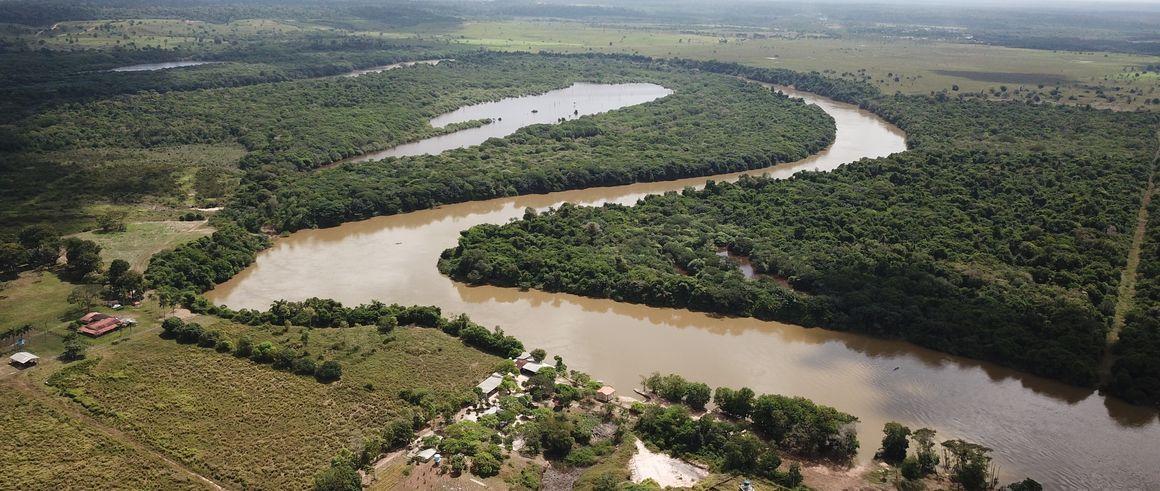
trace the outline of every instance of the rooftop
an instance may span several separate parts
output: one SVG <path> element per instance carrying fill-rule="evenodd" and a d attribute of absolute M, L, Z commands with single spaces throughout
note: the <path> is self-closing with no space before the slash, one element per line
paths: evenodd
<path fill-rule="evenodd" d="M 493 373 L 486 379 L 476 386 L 486 395 L 489 394 L 498 388 L 503 381 L 503 375 L 497 373 Z"/>
<path fill-rule="evenodd" d="M 20 364 L 27 364 L 39 360 L 39 357 L 33 354 L 26 352 L 17 352 L 9 357 L 11 361 Z"/>
<path fill-rule="evenodd" d="M 120 320 L 112 317 L 106 317 L 90 323 L 78 329 L 78 333 L 86 334 L 95 337 L 100 336 L 116 329 L 120 326 L 121 322 Z"/>
<path fill-rule="evenodd" d="M 109 315 L 98 312 L 89 312 L 80 318 L 79 321 L 84 324 L 88 324 L 92 322 L 101 320 L 106 319 L 110 317 Z"/>
<path fill-rule="evenodd" d="M 538 373 L 542 369 L 546 367 L 546 365 L 538 363 L 532 362 L 528 362 L 519 367 L 524 371 L 531 373 Z"/>

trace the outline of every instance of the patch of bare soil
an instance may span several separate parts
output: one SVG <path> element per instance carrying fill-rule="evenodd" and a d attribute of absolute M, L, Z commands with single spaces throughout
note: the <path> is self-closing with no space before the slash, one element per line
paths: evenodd
<path fill-rule="evenodd" d="M 662 487 L 691 487 L 709 475 L 708 470 L 690 463 L 669 456 L 665 454 L 651 451 L 639 440 L 635 440 L 637 452 L 629 462 L 631 478 L 633 482 L 642 482 L 650 478 Z"/>
<path fill-rule="evenodd" d="M 573 489 L 574 484 L 581 474 L 580 470 L 575 468 L 565 470 L 553 465 L 549 465 L 544 471 L 541 482 L 541 486 L 542 491 L 569 491 Z"/>

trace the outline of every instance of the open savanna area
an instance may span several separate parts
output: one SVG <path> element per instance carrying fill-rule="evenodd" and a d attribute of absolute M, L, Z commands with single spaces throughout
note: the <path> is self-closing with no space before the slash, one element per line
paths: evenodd
<path fill-rule="evenodd" d="M 305 351 L 343 362 L 343 379 L 326 385 L 310 378 L 279 371 L 230 354 L 160 338 L 155 333 L 139 336 L 53 374 L 47 381 L 89 415 L 227 486 L 257 489 L 306 489 L 315 473 L 323 469 L 340 449 L 360 447 L 364 437 L 374 436 L 391 420 L 407 412 L 409 406 L 398 398 L 403 389 L 426 389 L 440 397 L 471 397 L 468 388 L 492 370 L 498 359 L 467 347 L 458 340 L 433 329 L 401 329 L 387 339 L 368 327 L 337 330 L 314 330 L 304 337 L 298 328 L 281 333 L 253 331 L 255 342 L 267 339 L 301 343 Z M 211 324 L 203 317 L 206 326 L 233 334 L 242 332 L 226 324 Z"/>
<path fill-rule="evenodd" d="M 129 442 L 118 432 L 102 428 L 85 417 L 74 414 L 71 408 L 63 408 L 35 388 L 18 385 L 22 382 L 0 381 L 0 427 L 5 428 L 4 437 L 0 444 L 0 471 L 4 476 L 4 487 L 11 489 L 42 490 L 65 489 L 133 489 L 184 490 L 211 489 L 211 485 L 158 456 Z"/>
<path fill-rule="evenodd" d="M 598 24 L 545 20 L 471 21 L 444 35 L 453 41 L 502 50 L 616 53 L 632 53 L 656 57 L 680 57 L 729 61 L 756 66 L 828 73 L 867 80 L 886 93 L 920 94 L 943 91 L 954 92 L 986 92 L 1006 86 L 1010 92 L 1021 86 L 1047 93 L 1059 85 L 1061 102 L 1127 110 L 1160 108 L 1149 100 L 1160 97 L 1160 83 L 1154 73 L 1143 73 L 1142 66 L 1160 62 L 1159 57 L 1133 54 L 1039 50 L 907 38 L 865 37 L 821 38 L 792 35 L 773 30 L 708 27 L 687 30 L 663 25 Z M 1099 94 L 1115 96 L 1112 102 Z"/>

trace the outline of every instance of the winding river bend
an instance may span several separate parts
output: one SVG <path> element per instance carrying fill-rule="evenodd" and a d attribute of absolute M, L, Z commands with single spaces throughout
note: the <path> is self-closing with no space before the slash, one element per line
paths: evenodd
<path fill-rule="evenodd" d="M 1050 488 L 1103 489 L 1160 488 L 1160 422 L 1155 411 L 1132 406 L 1099 394 L 984 363 L 937 353 L 907 343 L 744 318 L 717 317 L 683 310 L 654 308 L 570 295 L 458 284 L 438 273 L 435 262 L 443 249 L 454 246 L 461 230 L 483 223 L 503 223 L 521 216 L 526 207 L 541 209 L 569 202 L 593 206 L 608 202 L 632 204 L 645 195 L 703 185 L 705 177 L 473 202 L 352 223 L 329 229 L 303 231 L 279 240 L 248 269 L 209 293 L 210 300 L 237 308 L 266 308 L 274 299 L 334 298 L 350 305 L 377 299 L 404 304 L 435 304 L 451 314 L 463 312 L 483 325 L 500 326 L 529 345 L 563 356 L 570 367 L 586 371 L 626 392 L 652 371 L 679 373 L 714 386 L 751 387 L 754 391 L 804 396 L 860 417 L 861 463 L 867 462 L 879 444 L 882 424 L 893 419 L 913 427 L 931 426 L 944 438 L 964 438 L 992 447 L 1004 482 L 1030 475 Z M 861 158 L 882 156 L 905 150 L 904 133 L 865 111 L 808 94 L 790 93 L 822 108 L 836 120 L 838 134 L 832 147 L 812 157 L 766 170 L 772 176 L 787 177 L 800 170 L 829 170 Z M 740 174 L 713 176 L 717 180 L 736 179 Z"/>

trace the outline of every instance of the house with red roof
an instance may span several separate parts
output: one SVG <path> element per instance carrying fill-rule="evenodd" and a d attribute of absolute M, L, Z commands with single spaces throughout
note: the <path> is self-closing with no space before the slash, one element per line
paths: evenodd
<path fill-rule="evenodd" d="M 85 324 L 76 331 L 92 337 L 99 337 L 107 333 L 115 330 L 122 326 L 123 322 L 119 319 L 105 314 L 95 312 L 91 312 L 80 318 L 80 323 Z"/>

